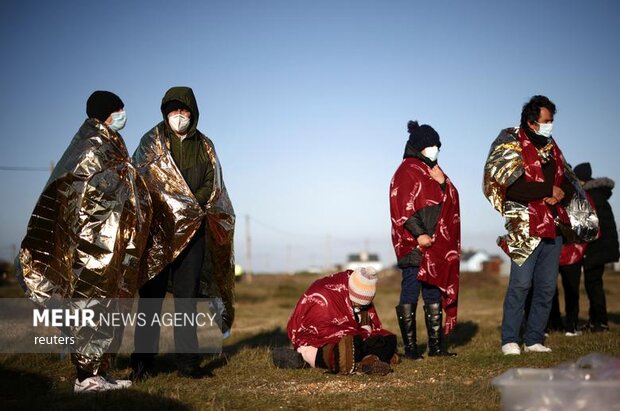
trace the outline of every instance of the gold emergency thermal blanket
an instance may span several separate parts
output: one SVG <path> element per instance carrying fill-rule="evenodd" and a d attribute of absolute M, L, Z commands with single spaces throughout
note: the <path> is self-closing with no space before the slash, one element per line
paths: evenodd
<path fill-rule="evenodd" d="M 225 308 L 224 321 L 229 328 L 234 318 L 234 230 L 235 218 L 234 211 L 223 180 L 221 167 L 211 139 L 199 133 L 214 169 L 213 191 L 207 204 L 203 208 L 195 198 L 174 161 L 170 149 L 169 141 L 165 137 L 163 121 L 146 134 L 142 139 L 133 157 L 134 163 L 148 186 L 153 204 L 153 221 L 151 226 L 147 260 L 148 278 L 153 278 L 178 256 L 201 227 L 206 230 L 207 250 L 201 276 L 199 296 L 221 298 Z"/>
<path fill-rule="evenodd" d="M 87 119 L 81 127 L 53 171 L 33 211 L 17 260 L 17 275 L 28 296 L 41 306 L 50 306 L 50 299 L 78 299 L 102 312 L 113 308 L 108 305 L 97 307 L 99 299 L 131 298 L 146 279 L 145 273 L 141 273 L 142 255 L 145 249 L 151 218 L 151 202 L 147 187 L 133 166 L 122 138 L 97 120 Z M 100 367 L 101 357 L 115 338 L 114 330 L 99 330 L 86 327 L 70 331 L 84 344 L 78 344 L 73 360 L 94 372 Z"/>
<path fill-rule="evenodd" d="M 528 206 L 512 201 L 506 200 L 506 189 L 525 173 L 525 166 L 522 154 L 522 149 L 518 136 L 519 128 L 509 128 L 502 131 L 492 144 L 487 159 L 484 169 L 483 189 L 484 194 L 494 207 L 506 220 L 505 226 L 508 232 L 506 235 L 498 238 L 498 244 L 505 244 L 507 253 L 514 262 L 520 265 L 524 262 L 540 242 L 541 238 L 530 234 L 530 219 Z M 596 238 L 598 230 L 598 219 L 594 211 L 588 202 L 584 191 L 581 187 L 573 171 L 568 164 L 564 161 L 564 176 L 573 186 L 576 193 L 565 208 L 570 220 L 570 226 L 559 225 L 562 233 L 568 241 L 590 241 Z M 540 158 L 551 155 L 552 151 L 552 144 L 537 151 Z"/>

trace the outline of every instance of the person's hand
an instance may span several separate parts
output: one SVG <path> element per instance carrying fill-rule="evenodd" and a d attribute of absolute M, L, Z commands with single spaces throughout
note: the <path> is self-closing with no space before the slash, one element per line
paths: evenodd
<path fill-rule="evenodd" d="M 432 169 L 431 167 L 430 173 L 431 177 L 440 184 L 443 184 L 445 181 L 445 176 L 443 172 L 438 165 L 435 165 Z"/>
<path fill-rule="evenodd" d="M 362 327 L 366 326 L 369 327 L 369 331 L 371 331 L 371 322 L 369 314 L 367 309 L 359 312 L 359 318 L 360 318 L 359 322 Z"/>
<path fill-rule="evenodd" d="M 432 240 L 430 236 L 426 234 L 423 234 L 416 238 L 420 247 L 424 247 L 427 248 L 431 246 L 432 244 Z"/>
<path fill-rule="evenodd" d="M 558 201 L 555 197 L 547 197 L 542 200 L 547 204 L 551 205 L 555 205 L 559 202 Z"/>
<path fill-rule="evenodd" d="M 562 201 L 565 195 L 564 191 L 560 188 L 556 186 L 553 186 L 552 193 L 552 195 L 557 201 L 558 202 Z"/>

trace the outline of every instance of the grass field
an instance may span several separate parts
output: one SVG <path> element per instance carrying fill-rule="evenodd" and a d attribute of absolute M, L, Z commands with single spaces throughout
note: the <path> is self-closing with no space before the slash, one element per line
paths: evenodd
<path fill-rule="evenodd" d="M 298 298 L 308 285 L 319 277 L 312 275 L 280 276 L 254 276 L 252 283 L 239 283 L 237 287 L 237 317 L 231 337 L 226 340 L 223 354 L 205 359 L 204 364 L 211 374 L 200 380 L 181 378 L 173 370 L 173 358 L 168 355 L 159 356 L 156 365 L 158 372 L 156 376 L 127 390 L 84 396 L 72 395 L 74 371 L 68 359 L 61 360 L 57 354 L 0 355 L 0 409 L 161 409 L 179 410 L 202 409 L 252 410 L 273 409 L 295 409 L 410 410 L 414 409 L 469 410 L 500 409 L 500 395 L 491 385 L 492 378 L 513 367 L 548 368 L 593 352 L 600 352 L 620 357 L 620 273 L 606 273 L 605 281 L 611 332 L 569 337 L 553 332 L 546 342 L 554 351 L 549 354 L 525 354 L 507 357 L 501 356 L 499 343 L 502 305 L 507 279 L 488 275 L 463 273 L 461 277 L 459 308 L 459 324 L 450 339 L 450 350 L 459 353 L 455 358 L 426 358 L 421 361 L 406 361 L 394 367 L 394 372 L 384 377 L 363 375 L 341 376 L 327 374 L 320 369 L 283 370 L 275 368 L 271 362 L 271 347 L 287 344 L 286 322 Z M 384 272 L 381 277 L 375 303 L 385 327 L 399 334 L 394 308 L 398 301 L 400 275 L 393 272 Z M 114 375 L 121 378 L 129 373 L 128 356 L 120 354 Z M 418 344 L 426 344 L 426 335 L 419 306 L 418 311 Z M 17 289 L 4 287 L 0 292 L 1 297 L 19 296 Z M 587 297 L 581 294 L 581 319 L 587 312 Z"/>

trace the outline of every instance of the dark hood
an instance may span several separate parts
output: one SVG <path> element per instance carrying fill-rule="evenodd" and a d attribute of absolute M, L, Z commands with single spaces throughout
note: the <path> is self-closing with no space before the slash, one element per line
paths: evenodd
<path fill-rule="evenodd" d="M 573 171 L 574 169 L 575 174 L 579 180 L 586 182 L 592 180 L 592 171 L 590 163 L 586 162 L 585 163 L 581 163 L 574 167 Z"/>
<path fill-rule="evenodd" d="M 199 118 L 199 112 L 196 100 L 193 91 L 190 87 L 179 86 L 170 88 L 165 94 L 162 100 L 161 107 L 160 107 L 166 128 L 169 129 L 166 116 L 163 110 L 164 106 L 169 102 L 174 100 L 179 101 L 187 106 L 192 114 L 192 119 L 187 135 L 192 136 L 196 132 Z"/>
<path fill-rule="evenodd" d="M 432 161 L 422 154 L 421 152 L 414 148 L 412 144 L 411 144 L 409 140 L 406 144 L 404 153 L 403 158 L 417 158 L 419 159 L 425 163 L 431 168 L 437 165 L 437 161 Z"/>

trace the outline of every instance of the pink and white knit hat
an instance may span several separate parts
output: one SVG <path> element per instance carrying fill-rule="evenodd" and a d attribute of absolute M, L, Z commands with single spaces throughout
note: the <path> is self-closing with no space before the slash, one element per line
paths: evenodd
<path fill-rule="evenodd" d="M 349 291 L 349 295 L 352 302 L 362 305 L 367 305 L 371 303 L 376 292 L 377 274 L 374 268 L 370 267 L 364 267 L 354 270 L 350 276 L 348 281 Z"/>

